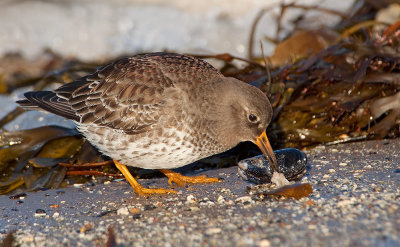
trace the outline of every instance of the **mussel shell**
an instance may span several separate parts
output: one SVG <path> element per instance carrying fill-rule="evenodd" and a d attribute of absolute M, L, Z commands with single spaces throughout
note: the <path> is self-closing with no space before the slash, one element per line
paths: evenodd
<path fill-rule="evenodd" d="M 277 161 L 279 169 L 279 172 L 283 173 L 285 177 L 289 180 L 294 180 L 298 179 L 303 175 L 306 170 L 307 161 L 307 157 L 305 153 L 297 149 L 293 148 L 289 148 L 285 149 L 274 151 Z M 261 155 L 249 158 L 239 161 L 238 166 L 238 171 L 240 175 L 243 179 L 252 183 L 257 184 L 270 183 L 272 176 L 273 172 L 268 161 L 264 155 Z"/>

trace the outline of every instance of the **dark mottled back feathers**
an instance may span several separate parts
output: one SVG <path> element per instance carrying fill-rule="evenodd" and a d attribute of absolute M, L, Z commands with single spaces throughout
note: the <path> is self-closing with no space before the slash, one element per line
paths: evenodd
<path fill-rule="evenodd" d="M 148 129 L 159 120 L 165 101 L 164 93 L 166 89 L 179 87 L 183 84 L 189 84 L 200 83 L 213 78 L 222 76 L 217 70 L 205 61 L 192 57 L 177 54 L 165 53 L 150 53 L 121 59 L 102 67 L 92 74 L 62 86 L 54 91 L 29 92 L 25 94 L 26 100 L 18 101 L 23 107 L 37 106 L 45 110 L 74 120 L 84 124 L 94 124 L 123 130 L 128 133 L 140 133 Z"/>

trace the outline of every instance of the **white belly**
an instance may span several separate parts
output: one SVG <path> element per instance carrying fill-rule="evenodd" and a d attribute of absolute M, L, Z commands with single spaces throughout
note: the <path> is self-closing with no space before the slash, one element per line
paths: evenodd
<path fill-rule="evenodd" d="M 83 133 L 90 143 L 97 147 L 101 152 L 113 159 L 119 161 L 124 165 L 150 169 L 171 169 L 184 166 L 209 155 L 210 154 L 199 154 L 202 152 L 196 152 L 195 148 L 190 141 L 191 136 L 184 132 L 173 129 L 163 129 L 163 136 L 174 136 L 174 138 L 162 138 L 154 134 L 155 139 L 148 136 L 151 134 L 145 134 L 138 136 L 129 135 L 123 132 L 113 129 L 105 127 L 98 127 L 94 128 L 80 125 L 79 130 Z"/>

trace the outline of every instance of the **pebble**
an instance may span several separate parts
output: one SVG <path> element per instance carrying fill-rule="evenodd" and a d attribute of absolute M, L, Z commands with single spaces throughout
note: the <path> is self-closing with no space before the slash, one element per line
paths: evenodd
<path fill-rule="evenodd" d="M 129 211 L 127 207 L 121 207 L 123 208 L 119 208 L 117 211 L 117 215 L 126 215 L 124 216 L 129 215 Z"/>
<path fill-rule="evenodd" d="M 221 193 L 231 193 L 231 190 L 228 188 L 223 188 L 219 191 L 221 191 Z"/>
<path fill-rule="evenodd" d="M 221 233 L 222 229 L 220 228 L 210 228 L 206 230 L 205 233 L 205 234 L 210 235 L 217 234 Z"/>
<path fill-rule="evenodd" d="M 9 196 L 10 199 L 21 199 L 21 200 L 25 198 L 26 194 L 25 193 L 22 193 L 18 194 Z"/>
<path fill-rule="evenodd" d="M 317 228 L 318 227 L 314 224 L 309 224 L 308 227 L 308 229 L 312 230 L 316 230 Z"/>
<path fill-rule="evenodd" d="M 42 217 L 46 216 L 46 211 L 42 209 L 36 209 L 35 213 L 35 217 Z"/>
<path fill-rule="evenodd" d="M 242 196 L 244 197 L 240 197 L 235 200 L 235 202 L 240 203 L 251 202 L 249 203 L 253 202 L 252 198 L 249 196 Z"/>
<path fill-rule="evenodd" d="M 270 247 L 271 246 L 271 242 L 269 240 L 265 239 L 264 239 L 262 240 L 258 243 L 258 246 L 261 247 Z"/>
<path fill-rule="evenodd" d="M 351 198 L 343 200 L 342 200 L 337 203 L 337 206 L 340 207 L 346 207 L 351 205 L 354 204 L 355 200 L 355 198 Z"/>
<path fill-rule="evenodd" d="M 340 165 L 338 166 L 344 167 L 348 165 L 347 163 L 342 162 L 338 164 Z"/>
<path fill-rule="evenodd" d="M 133 214 L 137 214 L 140 213 L 140 209 L 138 208 L 131 208 L 130 207 L 129 212 Z"/>
<path fill-rule="evenodd" d="M 199 205 L 204 206 L 211 206 L 216 204 L 207 197 L 203 198 L 199 203 Z"/>
<path fill-rule="evenodd" d="M 198 211 L 201 209 L 198 207 L 190 207 L 190 210 L 194 212 Z"/>
<path fill-rule="evenodd" d="M 188 197 L 187 195 L 186 202 L 189 203 L 196 203 L 197 202 L 195 197 L 193 195 L 189 195 Z"/>

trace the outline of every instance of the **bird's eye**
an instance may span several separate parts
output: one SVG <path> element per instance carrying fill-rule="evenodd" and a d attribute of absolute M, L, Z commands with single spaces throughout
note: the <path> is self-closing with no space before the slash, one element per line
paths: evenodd
<path fill-rule="evenodd" d="M 250 114 L 248 117 L 249 121 L 253 123 L 257 121 L 258 120 L 257 116 L 253 115 L 255 114 Z"/>

